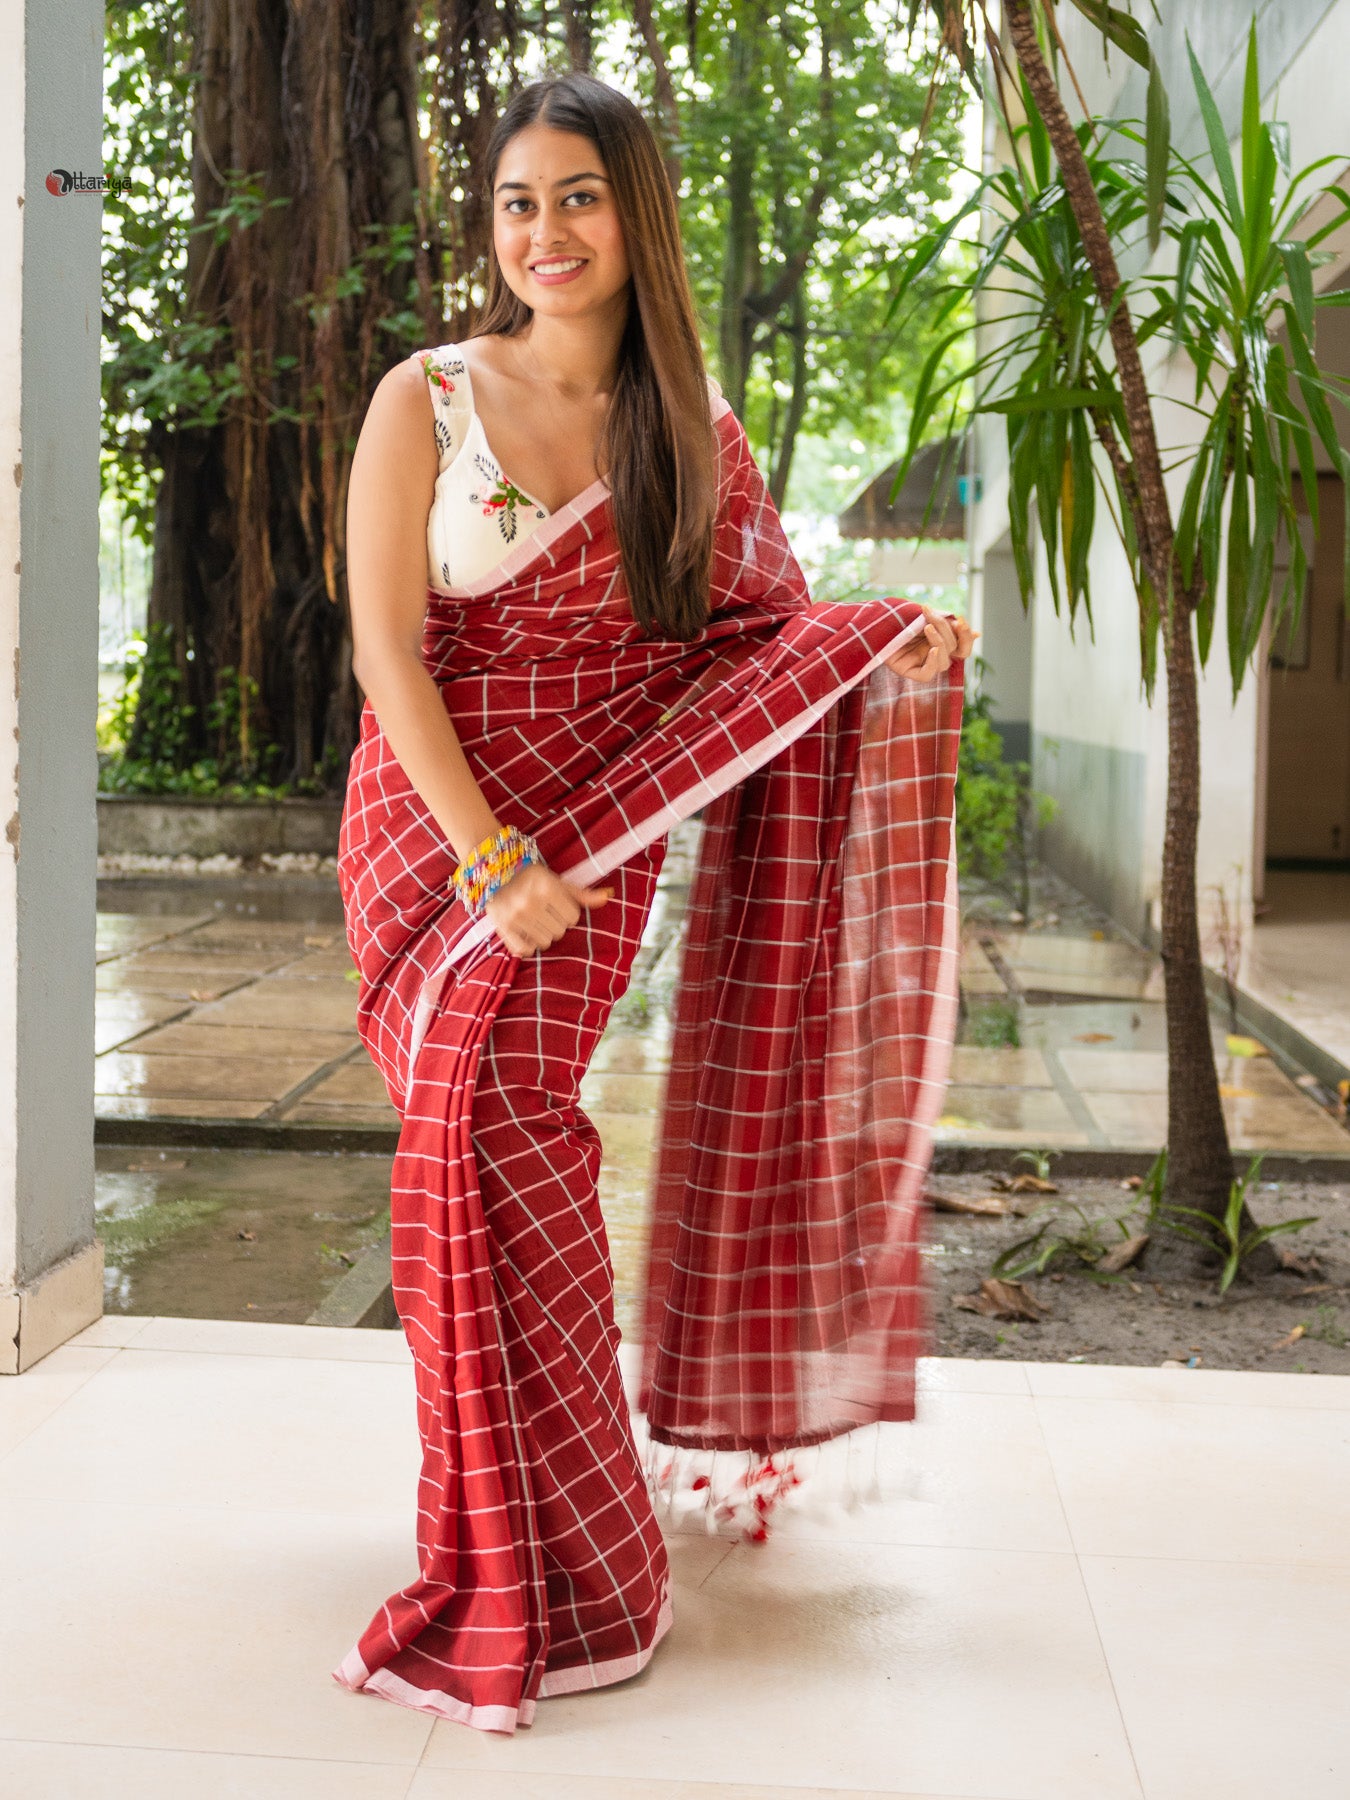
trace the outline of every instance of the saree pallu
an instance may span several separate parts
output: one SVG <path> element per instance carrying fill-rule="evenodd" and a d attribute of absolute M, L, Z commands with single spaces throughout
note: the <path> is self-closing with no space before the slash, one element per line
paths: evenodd
<path fill-rule="evenodd" d="M 492 811 L 536 836 L 548 865 L 576 884 L 607 883 L 615 892 L 548 949 L 521 961 L 452 897 L 454 855 L 366 707 L 344 808 L 338 871 L 359 982 L 358 1025 L 402 1118 L 391 1196 L 393 1293 L 414 1361 L 422 1464 L 417 1500 L 418 1577 L 386 1601 L 333 1675 L 341 1684 L 472 1725 L 509 1732 L 531 1720 L 538 1697 L 618 1681 L 642 1669 L 671 1620 L 668 1565 L 618 1368 L 612 1273 L 596 1192 L 599 1140 L 578 1101 L 580 1079 L 630 975 L 671 825 L 701 811 L 703 826 L 654 1177 L 641 1400 L 651 1439 L 668 1445 L 767 1452 L 914 1414 L 914 1361 L 928 1339 L 918 1248 L 922 1189 L 955 1023 L 956 913 L 952 820 L 962 666 L 928 686 L 901 679 L 882 663 L 923 628 L 918 608 L 900 601 L 813 604 L 737 419 L 715 400 L 720 482 L 709 625 L 691 644 L 644 637 L 632 621 L 604 487 L 597 482 L 470 588 L 430 591 L 423 654 Z"/>

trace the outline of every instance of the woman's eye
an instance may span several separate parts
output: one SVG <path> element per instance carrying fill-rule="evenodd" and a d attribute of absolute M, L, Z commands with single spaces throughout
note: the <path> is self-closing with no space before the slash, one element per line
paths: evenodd
<path fill-rule="evenodd" d="M 533 201 L 529 197 L 515 196 L 506 199 L 502 204 L 502 209 L 505 213 L 517 216 L 523 211 L 533 207 Z M 583 209 L 597 202 L 598 196 L 593 192 L 582 190 L 572 192 L 564 197 L 563 205 L 578 201 Z"/>

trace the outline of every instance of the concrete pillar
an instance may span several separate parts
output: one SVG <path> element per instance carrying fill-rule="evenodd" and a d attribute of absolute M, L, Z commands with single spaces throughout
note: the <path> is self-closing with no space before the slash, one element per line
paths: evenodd
<path fill-rule="evenodd" d="M 15 0 L 0 6 L 0 1373 L 20 1373 L 102 1312 L 102 1254 L 93 1234 L 93 1025 L 96 853 L 94 736 L 97 687 L 98 503 L 101 198 L 96 190 L 51 194 L 46 179 L 54 169 L 92 177 L 101 171 L 102 0 Z"/>

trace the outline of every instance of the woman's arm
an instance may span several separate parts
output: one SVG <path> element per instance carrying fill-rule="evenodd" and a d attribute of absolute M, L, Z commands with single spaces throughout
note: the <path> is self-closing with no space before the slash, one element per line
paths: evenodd
<path fill-rule="evenodd" d="M 426 524 L 434 495 L 438 458 L 424 376 L 416 363 L 404 362 L 384 375 L 371 400 L 353 456 L 347 502 L 347 572 L 353 636 L 353 669 L 401 766 L 461 860 L 500 827 L 470 769 L 434 680 L 420 659 L 427 588 Z"/>
<path fill-rule="evenodd" d="M 421 658 L 427 584 L 426 530 L 439 465 L 426 381 L 418 363 L 408 361 L 387 372 L 374 391 L 353 456 L 347 500 L 347 573 L 353 637 L 353 669 L 403 770 L 461 861 L 506 823 L 495 816 L 471 770 L 435 682 Z M 488 915 L 507 947 L 519 956 L 549 945 L 580 917 L 580 907 L 602 905 L 608 891 L 572 888 L 541 865 L 520 870 L 488 904 Z"/>

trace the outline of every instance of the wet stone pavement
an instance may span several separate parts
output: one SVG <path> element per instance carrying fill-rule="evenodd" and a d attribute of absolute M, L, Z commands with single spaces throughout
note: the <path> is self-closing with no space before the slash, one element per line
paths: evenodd
<path fill-rule="evenodd" d="M 108 1262 L 108 1310 L 303 1320 L 354 1258 L 387 1230 L 388 1155 L 303 1153 L 301 1128 L 386 1128 L 391 1149 L 397 1116 L 355 1033 L 356 983 L 334 895 L 317 886 L 307 900 L 277 882 L 211 886 L 188 878 L 176 883 L 103 883 L 98 931 L 96 1113 L 125 1133 L 140 1119 L 162 1145 L 174 1121 L 243 1121 L 277 1130 L 277 1151 L 101 1147 L 98 1209 Z M 1080 902 L 1022 923 L 969 908 L 963 933 L 961 1027 L 938 1137 L 940 1145 L 1027 1150 L 1156 1149 L 1165 1135 L 1166 1053 L 1158 963 Z M 637 968 L 583 1084 L 582 1101 L 605 1145 L 601 1195 L 611 1239 L 620 1325 L 632 1332 L 649 1158 L 668 1054 L 669 1008 L 678 966 L 679 930 L 697 838 L 689 829 L 674 835 Z M 1350 1155 L 1350 1132 L 1259 1047 L 1214 1021 L 1225 1112 L 1235 1150 Z"/>

